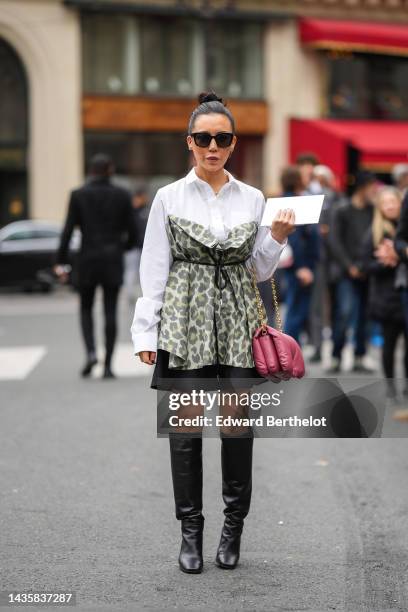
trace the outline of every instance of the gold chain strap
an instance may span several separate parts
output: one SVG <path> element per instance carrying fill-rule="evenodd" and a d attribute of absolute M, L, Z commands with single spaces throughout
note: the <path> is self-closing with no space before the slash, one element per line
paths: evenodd
<path fill-rule="evenodd" d="M 257 305 L 259 325 L 261 327 L 266 327 L 267 323 L 268 323 L 266 310 L 260 295 L 259 289 L 257 285 L 255 268 L 253 265 L 250 269 L 252 277 L 255 293 Z M 282 321 L 280 315 L 279 307 L 278 303 L 277 292 L 274 278 L 272 275 L 271 279 L 271 284 L 275 313 L 275 318 L 277 329 L 282 332 Z"/>

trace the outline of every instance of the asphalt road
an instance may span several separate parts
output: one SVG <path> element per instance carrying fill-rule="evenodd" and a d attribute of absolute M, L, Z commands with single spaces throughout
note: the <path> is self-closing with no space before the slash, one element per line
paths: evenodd
<path fill-rule="evenodd" d="M 53 296 L 0 294 L 0 591 L 75 591 L 78 611 L 211 610 L 394 612 L 408 612 L 408 455 L 407 444 L 408 424 L 394 424 L 391 437 L 371 439 L 255 439 L 253 501 L 244 529 L 240 564 L 232 573 L 215 567 L 214 558 L 223 519 L 222 510 L 219 439 L 204 439 L 204 573 L 188 576 L 179 570 L 177 560 L 180 543 L 180 524 L 175 520 L 170 474 L 168 440 L 156 438 L 156 393 L 148 387 L 152 370 L 132 357 L 129 332 L 131 313 L 124 299 L 120 306 L 120 341 L 114 366 L 120 377 L 113 381 L 99 380 L 99 372 L 89 381 L 77 376 L 84 357 L 76 317 L 76 294 L 61 290 Z M 308 375 L 321 376 L 319 365 L 309 368 Z M 378 352 L 372 351 L 369 359 L 378 363 Z M 99 319 L 98 336 L 103 330 Z"/>

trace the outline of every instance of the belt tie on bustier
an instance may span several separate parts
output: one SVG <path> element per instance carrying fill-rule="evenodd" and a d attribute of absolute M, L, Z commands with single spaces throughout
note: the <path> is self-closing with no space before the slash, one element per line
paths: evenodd
<path fill-rule="evenodd" d="M 215 276 L 215 284 L 220 290 L 224 289 L 227 283 L 228 278 L 223 267 L 229 265 L 236 265 L 241 263 L 245 263 L 246 259 L 227 262 L 223 262 L 223 253 L 221 253 L 219 261 L 215 262 L 204 262 L 198 261 L 191 259 L 186 258 L 174 257 L 173 261 L 183 261 L 191 263 L 196 263 L 200 265 L 207 265 L 216 267 Z"/>

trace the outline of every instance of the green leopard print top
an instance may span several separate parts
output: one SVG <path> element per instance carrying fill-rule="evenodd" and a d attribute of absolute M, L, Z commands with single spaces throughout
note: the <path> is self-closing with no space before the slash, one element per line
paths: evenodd
<path fill-rule="evenodd" d="M 173 259 L 166 286 L 159 325 L 158 347 L 169 352 L 169 368 L 187 370 L 217 363 L 245 368 L 254 368 L 252 352 L 252 335 L 258 324 L 256 302 L 251 275 L 244 261 L 250 257 L 259 227 L 256 221 L 247 222 L 236 226 L 229 231 L 226 240 L 220 241 L 203 225 L 175 215 L 168 215 L 166 230 Z"/>

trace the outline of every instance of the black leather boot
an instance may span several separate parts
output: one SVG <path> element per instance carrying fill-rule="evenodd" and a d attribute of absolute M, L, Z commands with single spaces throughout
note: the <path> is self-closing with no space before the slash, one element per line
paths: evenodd
<path fill-rule="evenodd" d="M 233 437 L 221 433 L 222 493 L 225 506 L 224 512 L 225 518 L 215 561 L 218 566 L 224 569 L 234 569 L 238 562 L 240 554 L 240 542 L 245 518 L 249 511 L 251 499 L 252 485 L 253 430 L 249 435 Z"/>
<path fill-rule="evenodd" d="M 203 568 L 202 548 L 203 540 L 204 517 L 202 513 L 202 491 L 203 481 L 202 458 L 202 435 L 190 437 L 190 434 L 184 434 L 169 433 L 171 463 L 176 517 L 181 523 L 182 542 L 179 557 L 179 565 L 181 570 L 188 573 L 200 573 Z"/>

